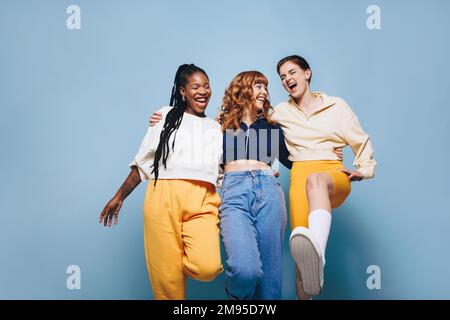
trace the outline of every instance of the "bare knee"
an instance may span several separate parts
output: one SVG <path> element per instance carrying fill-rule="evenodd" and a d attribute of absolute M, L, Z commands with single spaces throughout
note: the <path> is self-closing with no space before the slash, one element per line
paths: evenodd
<path fill-rule="evenodd" d="M 313 173 L 308 175 L 307 180 L 306 186 L 307 192 L 309 192 L 315 190 L 327 189 L 327 183 L 328 179 L 326 174 L 322 173 Z"/>
<path fill-rule="evenodd" d="M 313 173 L 309 175 L 308 175 L 307 179 L 306 188 L 308 198 L 312 196 L 313 195 L 322 194 L 328 194 L 329 197 L 331 197 L 333 192 L 333 184 L 331 180 L 329 175 L 325 173 Z"/>

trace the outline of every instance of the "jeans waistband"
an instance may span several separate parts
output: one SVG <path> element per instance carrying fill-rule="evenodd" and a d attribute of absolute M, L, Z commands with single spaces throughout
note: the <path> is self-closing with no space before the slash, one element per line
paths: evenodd
<path fill-rule="evenodd" d="M 251 170 L 237 171 L 227 172 L 224 174 L 224 178 L 227 177 L 237 177 L 256 176 L 274 176 L 274 173 L 272 169 L 260 169 L 256 170 Z"/>

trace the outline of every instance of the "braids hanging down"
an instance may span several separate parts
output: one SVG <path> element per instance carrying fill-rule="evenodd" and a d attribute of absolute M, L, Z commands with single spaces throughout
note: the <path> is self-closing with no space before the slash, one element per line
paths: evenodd
<path fill-rule="evenodd" d="M 165 120 L 162 132 L 161 132 L 158 146 L 155 153 L 152 173 L 155 173 L 155 180 L 154 184 L 156 184 L 159 174 L 159 163 L 161 159 L 165 169 L 166 168 L 166 164 L 170 149 L 169 148 L 169 139 L 175 131 L 175 135 L 172 144 L 172 152 L 174 149 L 176 134 L 181 122 L 187 105 L 185 100 L 184 102 L 179 88 L 186 86 L 188 80 L 191 75 L 198 72 L 203 73 L 207 78 L 208 76 L 204 70 L 192 64 L 182 64 L 178 69 L 176 73 L 173 86 L 169 105 L 173 107 L 167 114 Z"/>

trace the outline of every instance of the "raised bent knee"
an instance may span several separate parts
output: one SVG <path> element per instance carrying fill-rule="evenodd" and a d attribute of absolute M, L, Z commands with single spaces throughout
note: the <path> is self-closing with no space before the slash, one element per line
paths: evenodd
<path fill-rule="evenodd" d="M 327 174 L 323 173 L 313 173 L 308 175 L 306 185 L 307 192 L 309 189 L 309 191 L 315 189 L 326 189 L 327 187 L 327 183 L 328 179 Z"/>
<path fill-rule="evenodd" d="M 256 257 L 252 258 L 247 252 L 247 254 L 235 256 L 235 259 L 227 259 L 227 268 L 225 274 L 226 291 L 230 298 L 240 300 L 252 298 L 255 292 L 258 283 L 263 275 L 262 264 L 260 260 Z"/>
<path fill-rule="evenodd" d="M 262 275 L 262 270 L 259 268 L 255 266 L 256 267 L 245 267 L 237 268 L 236 273 L 235 275 L 238 280 L 244 284 L 248 285 L 250 284 L 257 283 Z"/>
<path fill-rule="evenodd" d="M 187 275 L 196 280 L 203 281 L 207 282 L 212 281 L 223 271 L 223 267 L 219 260 L 218 264 L 208 261 L 204 262 L 196 263 L 197 264 L 187 263 L 184 264 L 184 269 Z"/>

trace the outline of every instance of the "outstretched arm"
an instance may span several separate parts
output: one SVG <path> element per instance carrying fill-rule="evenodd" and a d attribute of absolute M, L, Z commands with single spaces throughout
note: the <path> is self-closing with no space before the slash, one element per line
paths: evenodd
<path fill-rule="evenodd" d="M 118 218 L 119 212 L 124 201 L 127 197 L 139 184 L 141 180 L 137 166 L 133 166 L 130 173 L 114 196 L 106 205 L 100 215 L 99 223 L 103 222 L 104 226 L 111 227 L 112 223 L 113 215 L 114 217 L 114 224 L 118 224 Z"/>

